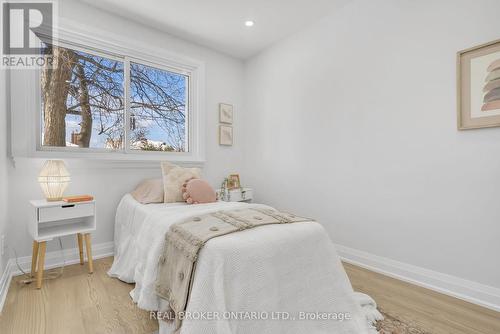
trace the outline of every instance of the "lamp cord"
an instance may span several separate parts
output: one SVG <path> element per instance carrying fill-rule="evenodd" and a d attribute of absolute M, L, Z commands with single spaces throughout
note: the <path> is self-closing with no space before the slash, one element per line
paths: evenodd
<path fill-rule="evenodd" d="M 43 276 L 43 280 L 47 280 L 56 279 L 62 276 L 64 272 L 65 264 L 66 266 L 62 241 L 60 237 L 58 237 L 58 239 L 60 247 L 60 251 L 63 264 L 58 271 L 53 270 L 47 271 L 46 275 Z M 15 259 L 16 265 L 18 269 L 26 278 L 21 280 L 18 280 L 18 283 L 23 284 L 29 284 L 37 280 L 34 278 L 29 274 L 24 271 L 21 267 L 18 261 L 17 251 L 13 248 L 14 253 L 15 255 Z"/>

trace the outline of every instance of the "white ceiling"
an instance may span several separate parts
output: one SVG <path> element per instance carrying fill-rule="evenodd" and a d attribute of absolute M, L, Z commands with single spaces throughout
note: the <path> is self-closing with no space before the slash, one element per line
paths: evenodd
<path fill-rule="evenodd" d="M 248 58 L 277 41 L 295 32 L 328 14 L 345 4 L 349 0 L 176 0 L 82 0 L 92 5 L 112 12 L 124 17 L 161 30 L 176 36 L 239 58 Z M 253 20 L 256 24 L 250 28 L 244 26 L 245 20 Z"/>

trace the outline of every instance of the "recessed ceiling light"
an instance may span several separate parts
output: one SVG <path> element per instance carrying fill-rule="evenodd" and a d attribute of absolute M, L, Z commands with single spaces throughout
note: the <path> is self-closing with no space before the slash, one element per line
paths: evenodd
<path fill-rule="evenodd" d="M 254 26 L 254 21 L 250 20 L 246 20 L 248 21 L 245 21 L 245 26 L 250 27 Z"/>

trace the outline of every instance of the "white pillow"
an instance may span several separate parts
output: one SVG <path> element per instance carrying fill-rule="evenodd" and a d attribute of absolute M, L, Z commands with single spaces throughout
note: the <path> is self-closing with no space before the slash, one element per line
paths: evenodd
<path fill-rule="evenodd" d="M 180 202 L 184 202 L 182 194 L 182 185 L 188 180 L 192 178 L 201 178 L 201 169 L 197 168 L 185 168 L 172 164 L 169 162 L 163 162 L 161 163 L 163 179 L 164 195 L 164 202 L 167 203 Z"/>
<path fill-rule="evenodd" d="M 164 193 L 163 180 L 160 178 L 156 179 L 147 179 L 142 181 L 135 189 L 131 194 L 137 201 L 143 204 L 156 203 L 162 203 L 164 200 Z"/>

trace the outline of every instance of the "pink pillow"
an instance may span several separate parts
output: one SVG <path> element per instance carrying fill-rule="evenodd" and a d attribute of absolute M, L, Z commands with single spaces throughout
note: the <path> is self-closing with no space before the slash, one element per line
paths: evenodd
<path fill-rule="evenodd" d="M 192 178 L 184 183 L 182 187 L 182 191 L 184 200 L 189 204 L 209 203 L 216 202 L 216 194 L 214 190 L 207 181 L 200 179 Z"/>

